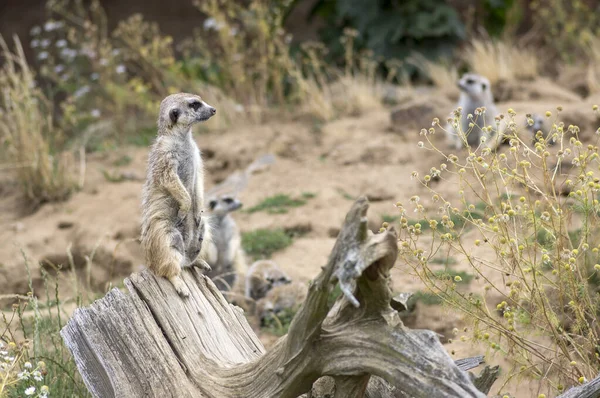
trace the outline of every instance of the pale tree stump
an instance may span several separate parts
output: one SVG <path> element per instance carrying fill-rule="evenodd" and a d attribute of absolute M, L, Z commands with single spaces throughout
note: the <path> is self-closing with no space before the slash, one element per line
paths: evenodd
<path fill-rule="evenodd" d="M 229 304 L 211 281 L 195 269 L 185 269 L 183 278 L 191 293 L 187 299 L 180 298 L 170 283 L 146 270 L 132 275 L 124 281 L 129 294 L 114 289 L 89 307 L 77 309 L 61 333 L 75 360 L 87 388 L 96 397 L 159 397 L 264 398 L 271 397 L 294 398 L 306 393 L 316 398 L 311 389 L 315 381 L 325 375 L 333 379 L 335 398 L 383 397 L 486 397 L 474 385 L 465 370 L 482 363 L 480 358 L 454 363 L 432 331 L 408 330 L 403 325 L 397 312 L 391 308 L 390 271 L 397 258 L 397 237 L 393 229 L 374 235 L 367 228 L 367 200 L 363 198 L 356 201 L 348 214 L 326 266 L 310 285 L 307 298 L 291 323 L 288 334 L 277 341 L 272 349 L 266 351 L 248 324 L 241 309 Z M 343 294 L 330 309 L 327 299 L 336 282 L 340 284 Z"/>

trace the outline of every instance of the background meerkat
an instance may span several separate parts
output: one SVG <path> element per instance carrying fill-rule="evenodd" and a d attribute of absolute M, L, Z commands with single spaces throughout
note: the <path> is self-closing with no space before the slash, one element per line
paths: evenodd
<path fill-rule="evenodd" d="M 267 293 L 265 297 L 259 300 L 256 305 L 255 314 L 262 323 L 270 316 L 272 315 L 279 316 L 283 311 L 288 310 L 295 312 L 304 301 L 306 298 L 308 290 L 307 285 L 299 282 L 292 283 L 276 286 Z"/>
<path fill-rule="evenodd" d="M 221 291 L 229 291 L 237 281 L 240 274 L 245 275 L 247 271 L 245 256 L 241 246 L 241 237 L 236 223 L 230 213 L 240 208 L 243 204 L 236 198 L 240 191 L 245 188 L 251 175 L 264 167 L 273 163 L 275 159 L 273 155 L 268 154 L 260 157 L 252 163 L 242 172 L 233 173 L 224 181 L 207 192 L 209 215 L 212 234 L 211 242 L 205 242 L 206 248 L 202 255 L 213 270 L 207 273 Z"/>
<path fill-rule="evenodd" d="M 537 134 L 539 132 L 541 132 L 542 136 L 546 141 L 546 145 L 552 146 L 556 144 L 555 138 L 547 136 L 549 132 L 545 124 L 545 118 L 541 115 L 537 114 L 533 114 L 527 119 L 531 119 L 532 123 L 531 125 L 529 120 L 526 120 L 526 128 L 531 134 L 532 143 L 536 143 L 538 141 Z"/>
<path fill-rule="evenodd" d="M 241 238 L 238 227 L 230 213 L 242 207 L 242 203 L 237 199 L 228 195 L 224 195 L 209 199 L 210 222 L 212 234 L 210 242 L 205 242 L 207 248 L 203 255 L 205 259 L 212 269 L 207 274 L 213 281 L 218 288 L 223 291 L 227 291 L 231 289 L 237 281 L 238 275 L 246 273 L 246 266 L 245 255 L 241 247 Z"/>
<path fill-rule="evenodd" d="M 463 75 L 457 84 L 460 90 L 460 95 L 457 107 L 462 107 L 462 115 L 458 126 L 460 131 L 455 130 L 451 122 L 445 127 L 448 134 L 448 139 L 452 147 L 456 149 L 463 147 L 465 143 L 465 138 L 469 146 L 476 147 L 480 145 L 482 136 L 486 137 L 486 141 L 484 145 L 489 148 L 494 149 L 498 147 L 502 141 L 505 127 L 503 120 L 497 130 L 495 118 L 499 113 L 495 105 L 491 89 L 491 85 L 488 79 L 482 76 L 472 73 L 468 73 Z M 491 125 L 494 131 L 491 135 L 483 132 L 482 128 Z M 486 112 L 482 115 L 476 115 L 476 108 L 486 107 Z M 473 116 L 473 119 L 467 118 L 469 114 Z M 473 123 L 473 128 L 468 126 Z M 454 118 L 453 113 L 450 117 Z"/>
<path fill-rule="evenodd" d="M 204 204 L 204 173 L 201 155 L 192 135 L 192 125 L 207 120 L 216 113 L 215 109 L 204 102 L 198 95 L 183 93 L 167 96 L 161 103 L 158 120 L 158 135 L 149 153 L 147 175 L 142 194 L 142 217 L 141 240 L 147 265 L 156 275 L 168 278 L 181 296 L 189 296 L 189 290 L 179 275 L 183 266 L 195 265 L 206 269 L 210 268 L 199 258 L 203 239 L 209 238 L 210 230 L 202 215 Z"/>
<path fill-rule="evenodd" d="M 258 300 L 266 296 L 269 291 L 275 287 L 291 283 L 291 279 L 284 273 L 274 261 L 268 260 L 259 260 L 252 264 L 247 273 L 245 283 L 245 296 L 254 300 Z"/>

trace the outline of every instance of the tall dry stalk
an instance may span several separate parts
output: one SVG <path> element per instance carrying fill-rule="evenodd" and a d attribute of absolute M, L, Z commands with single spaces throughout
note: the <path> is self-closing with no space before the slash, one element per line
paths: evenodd
<path fill-rule="evenodd" d="M 52 114 L 53 110 L 52 105 L 37 86 L 33 74 L 28 65 L 19 38 L 14 38 L 15 52 L 11 52 L 5 40 L 0 35 L 0 48 L 4 64 L 0 72 L 0 140 L 3 150 L 2 161 L 7 163 L 14 172 L 27 198 L 36 204 L 48 201 L 60 200 L 66 198 L 74 187 L 71 177 L 67 171 L 68 155 L 54 153 L 52 143 L 59 138 L 60 132 L 53 122 Z"/>

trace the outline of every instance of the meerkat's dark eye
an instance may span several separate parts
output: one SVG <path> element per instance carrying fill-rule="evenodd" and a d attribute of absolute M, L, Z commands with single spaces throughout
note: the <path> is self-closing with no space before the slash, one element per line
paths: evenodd
<path fill-rule="evenodd" d="M 226 204 L 230 204 L 233 203 L 234 199 L 233 201 L 233 198 L 230 198 L 228 197 L 223 199 Z"/>
<path fill-rule="evenodd" d="M 469 78 L 465 80 L 466 84 L 471 85 L 475 83 L 474 79 Z"/>
<path fill-rule="evenodd" d="M 212 211 L 216 206 L 217 204 L 217 201 L 216 200 L 212 200 L 209 202 L 209 206 Z"/>
<path fill-rule="evenodd" d="M 487 88 L 488 87 L 486 83 L 482 83 L 482 89 L 485 91 Z"/>
<path fill-rule="evenodd" d="M 287 278 L 285 277 L 280 277 L 279 280 L 279 282 L 284 283 L 286 283 L 287 282 Z"/>
<path fill-rule="evenodd" d="M 195 111 L 197 111 L 202 105 L 203 104 L 199 101 L 195 101 L 189 104 L 190 109 L 191 108 Z"/>
<path fill-rule="evenodd" d="M 266 281 L 270 284 L 272 284 L 274 282 L 273 278 L 269 277 L 266 277 Z"/>
<path fill-rule="evenodd" d="M 170 119 L 173 124 L 177 123 L 178 118 L 180 114 L 180 113 L 179 109 L 172 109 L 169 113 L 169 115 Z"/>

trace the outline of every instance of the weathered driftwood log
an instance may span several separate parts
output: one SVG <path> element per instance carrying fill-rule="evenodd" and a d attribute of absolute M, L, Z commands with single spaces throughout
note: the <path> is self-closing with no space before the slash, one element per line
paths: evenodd
<path fill-rule="evenodd" d="M 124 281 L 128 294 L 115 289 L 89 307 L 78 309 L 61 333 L 89 390 L 97 397 L 250 397 L 297 397 L 310 391 L 314 382 L 321 376 L 331 376 L 335 383 L 335 397 L 390 397 L 390 387 L 410 397 L 485 397 L 475 387 L 466 372 L 460 369 L 446 352 L 433 332 L 406 329 L 402 324 L 397 312 L 390 307 L 391 296 L 389 271 L 397 258 L 397 237 L 393 229 L 374 235 L 367 228 L 367 199 L 361 198 L 353 206 L 347 216 L 326 266 L 310 285 L 306 300 L 292 321 L 288 334 L 277 341 L 272 349 L 266 352 L 249 326 L 241 310 L 227 303 L 211 281 L 196 270 L 186 270 L 182 277 L 192 293 L 189 298 L 181 300 L 169 282 L 146 271 L 132 275 Z M 326 299 L 337 281 L 343 294 L 330 309 Z M 369 384 L 371 374 L 385 380 L 375 379 Z"/>

